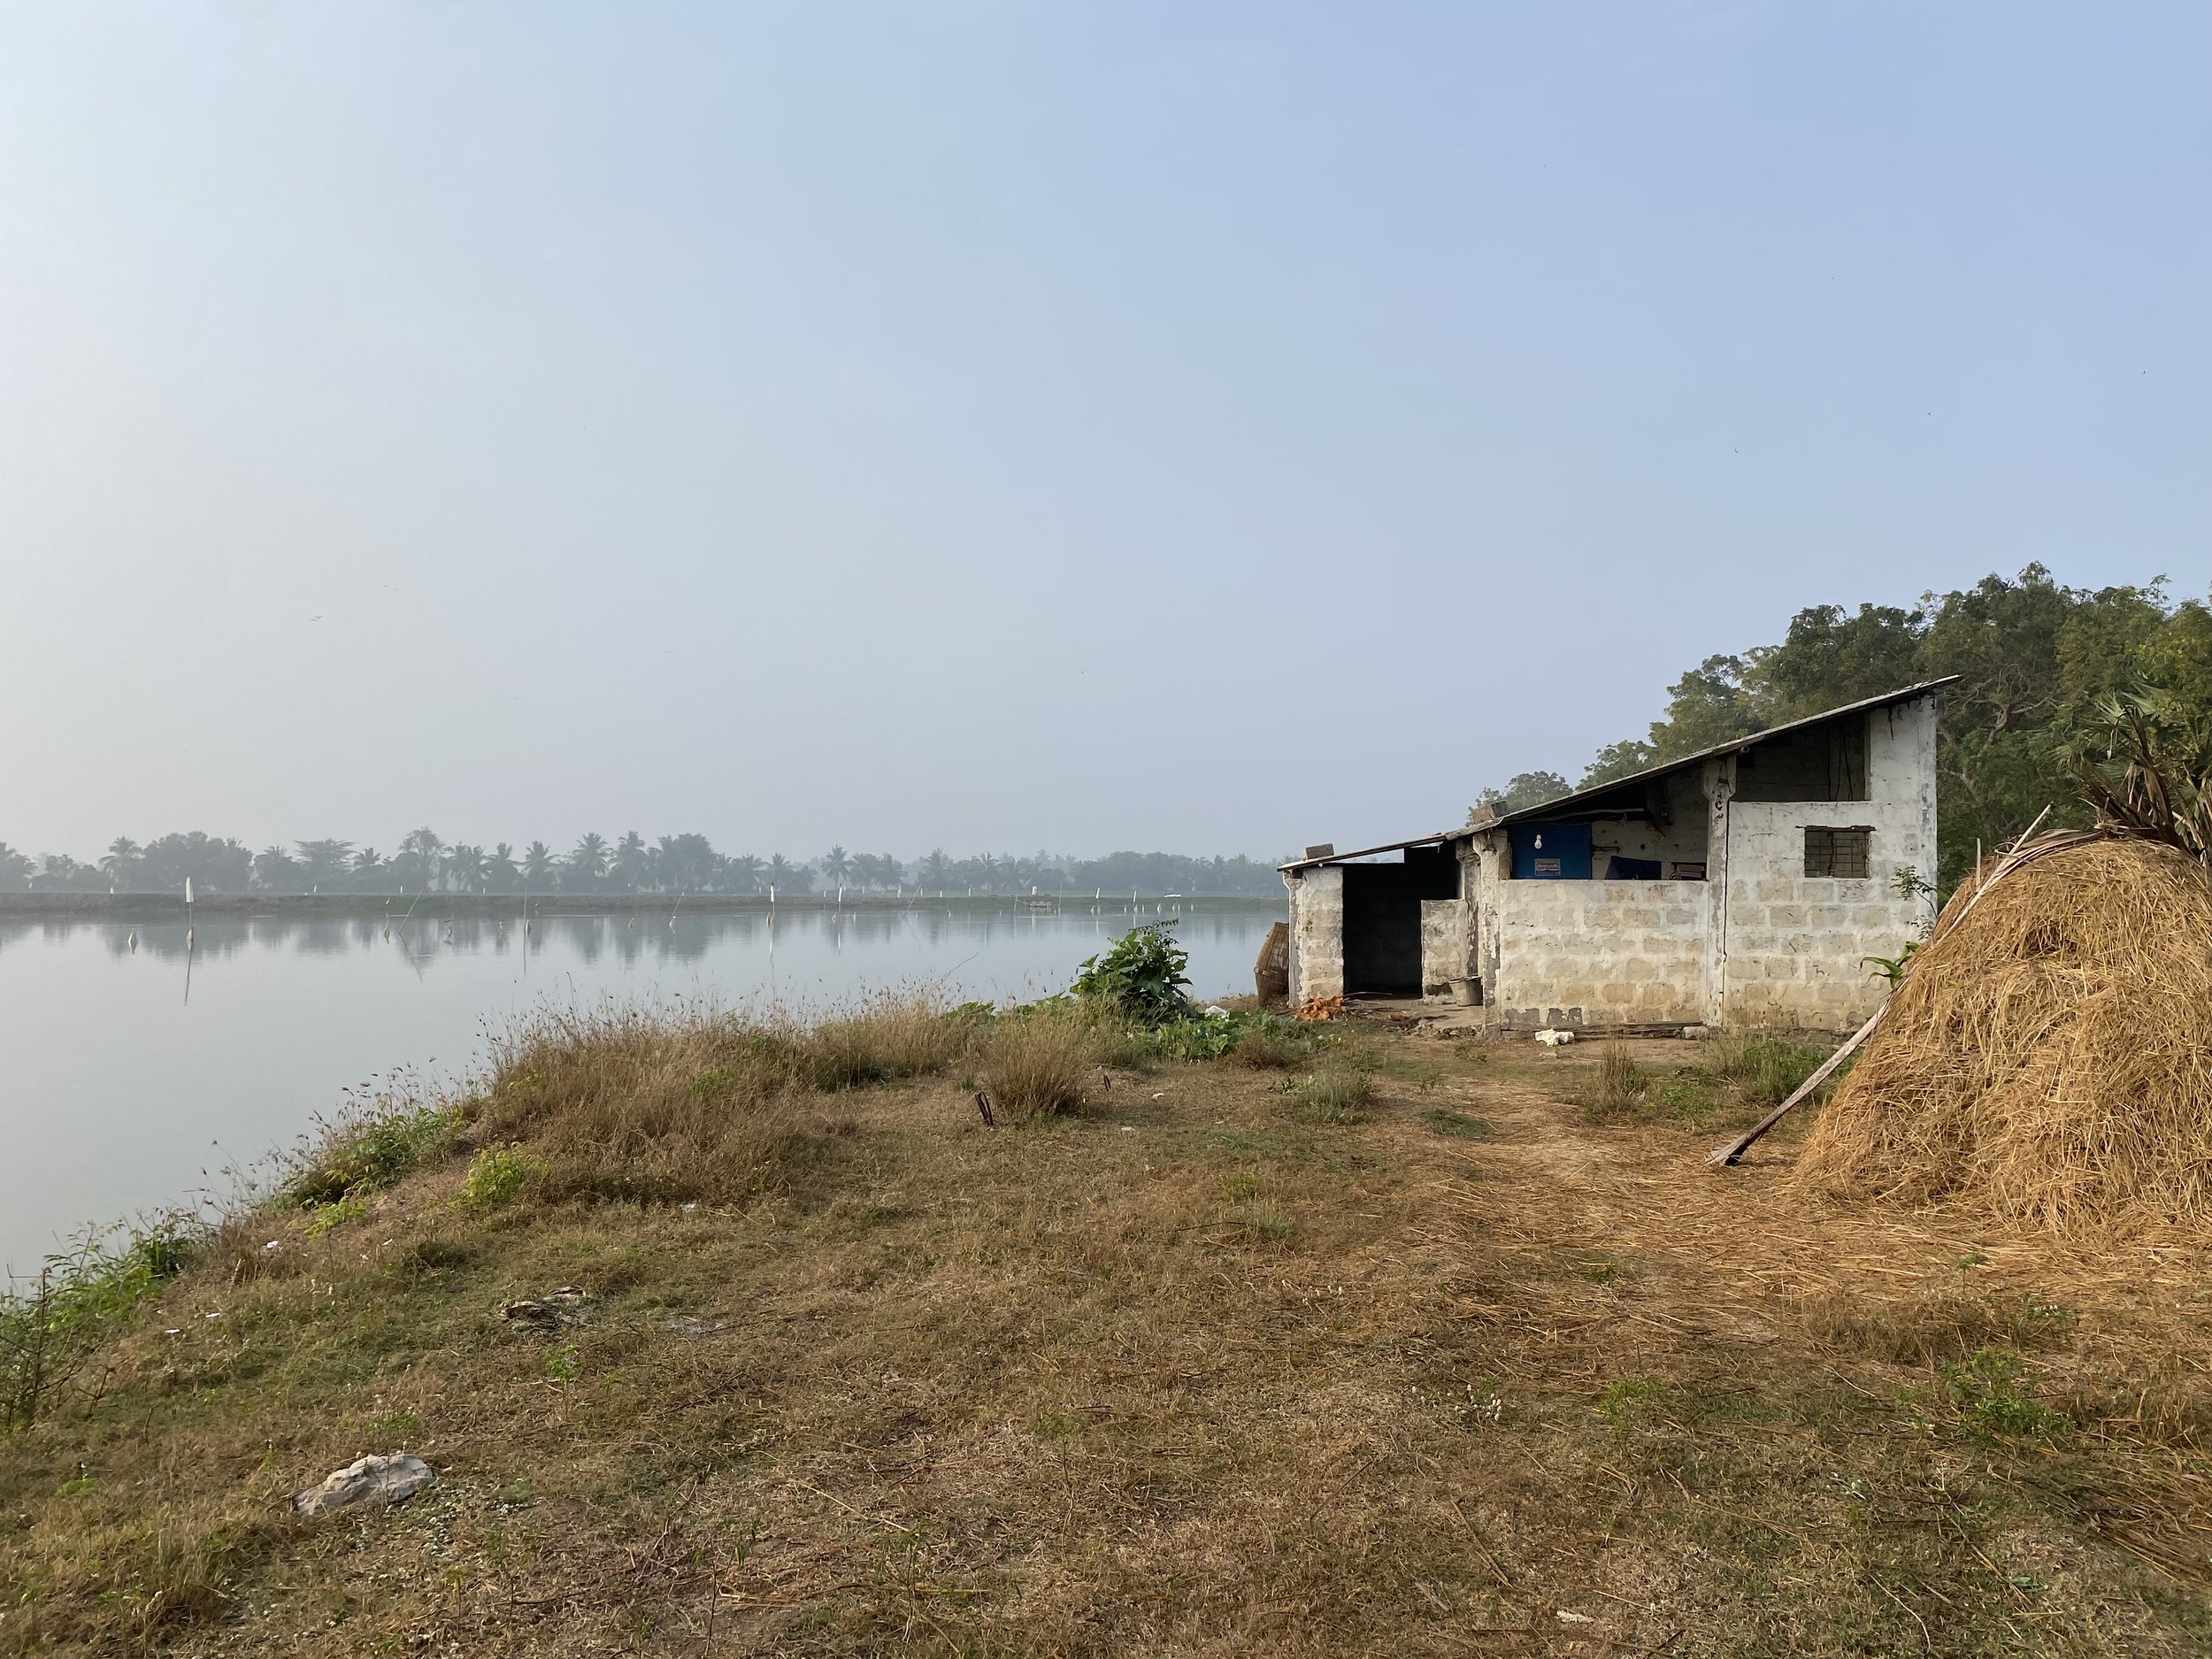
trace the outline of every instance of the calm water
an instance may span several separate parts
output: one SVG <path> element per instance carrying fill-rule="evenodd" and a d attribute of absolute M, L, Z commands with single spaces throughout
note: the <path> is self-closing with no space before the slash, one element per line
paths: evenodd
<path fill-rule="evenodd" d="M 762 997 L 819 1007 L 870 989 L 931 979 L 962 998 L 1024 998 L 1064 988 L 1080 962 L 1141 918 L 1110 904 L 1055 914 L 930 910 L 847 914 L 729 915 L 537 917 L 527 946 L 515 923 L 419 921 L 385 932 L 383 919 L 202 921 L 188 958 L 183 926 L 142 926 L 106 922 L 0 923 L 0 1262 L 20 1271 L 82 1222 L 115 1219 L 219 1186 L 226 1164 L 253 1164 L 342 1102 L 342 1093 L 408 1066 L 441 1079 L 465 1075 L 482 1055 L 485 1026 L 541 1004 L 688 996 L 732 1004 Z M 1209 996 L 1250 990 L 1251 965 L 1276 910 L 1208 908 L 1202 900 L 1175 930 L 1192 957 L 1193 991 Z"/>

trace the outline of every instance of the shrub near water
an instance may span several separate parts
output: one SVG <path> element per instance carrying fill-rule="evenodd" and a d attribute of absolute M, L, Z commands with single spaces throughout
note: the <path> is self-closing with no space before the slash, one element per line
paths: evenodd
<path fill-rule="evenodd" d="M 426 1103 L 416 1092 L 402 1087 L 356 1107 L 326 1132 L 321 1144 L 303 1158 L 283 1188 L 284 1197 L 301 1209 L 336 1204 L 347 1199 L 387 1189 L 414 1167 L 448 1152 L 463 1125 L 462 1109 L 445 1101 Z"/>
<path fill-rule="evenodd" d="M 1084 961 L 1071 992 L 1079 1001 L 1139 1026 L 1162 1026 L 1188 1018 L 1192 1010 L 1187 995 L 1188 956 L 1171 935 L 1171 923 L 1148 924 L 1132 930 L 1106 951 Z"/>
<path fill-rule="evenodd" d="M 183 1269 L 201 1248 L 205 1230 L 190 1216 L 179 1215 L 118 1240 L 113 1233 L 82 1235 L 72 1248 L 47 1258 L 39 1274 L 17 1291 L 0 1284 L 0 1434 L 27 1426 L 70 1396 L 90 1355 L 140 1302 Z"/>

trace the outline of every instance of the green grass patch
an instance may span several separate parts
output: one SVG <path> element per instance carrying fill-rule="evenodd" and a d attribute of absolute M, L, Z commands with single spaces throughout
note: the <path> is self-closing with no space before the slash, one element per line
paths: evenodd
<path fill-rule="evenodd" d="M 1440 1108 L 1425 1110 L 1418 1114 L 1418 1120 L 1436 1133 L 1452 1138 L 1479 1141 L 1494 1139 L 1497 1133 L 1494 1125 L 1484 1119 L 1471 1117 L 1454 1110 Z"/>
<path fill-rule="evenodd" d="M 1976 1437 L 2020 1440 L 2044 1446 L 2055 1445 L 2070 1435 L 2073 1426 L 2070 1417 L 2034 1400 L 2018 1354 L 2008 1348 L 1983 1348 L 1967 1358 L 1940 1367 L 1942 1383 L 1961 1425 Z"/>

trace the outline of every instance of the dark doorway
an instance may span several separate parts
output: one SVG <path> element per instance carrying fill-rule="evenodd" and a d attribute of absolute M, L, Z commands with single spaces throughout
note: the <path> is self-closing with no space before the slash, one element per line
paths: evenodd
<path fill-rule="evenodd" d="M 1348 994 L 1418 995 L 1421 991 L 1420 904 L 1423 900 L 1458 898 L 1460 874 L 1458 860 L 1448 847 L 1407 849 L 1402 863 L 1344 864 L 1344 982 Z"/>

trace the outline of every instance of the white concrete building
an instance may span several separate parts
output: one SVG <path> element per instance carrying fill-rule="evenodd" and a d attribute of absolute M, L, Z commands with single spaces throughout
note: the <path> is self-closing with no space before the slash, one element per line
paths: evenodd
<path fill-rule="evenodd" d="M 1885 989 L 1866 958 L 1895 956 L 1931 923 L 1932 903 L 1914 881 L 1932 882 L 1936 863 L 1936 731 L 1942 680 L 1919 685 L 1756 734 L 1535 807 L 1394 845 L 1341 855 L 1322 846 L 1282 868 L 1290 895 L 1292 999 L 1342 995 L 1455 999 L 1463 981 L 1493 1027 L 1585 1030 L 1697 1025 L 1738 1028 L 1850 1030 L 1873 1012 Z"/>

